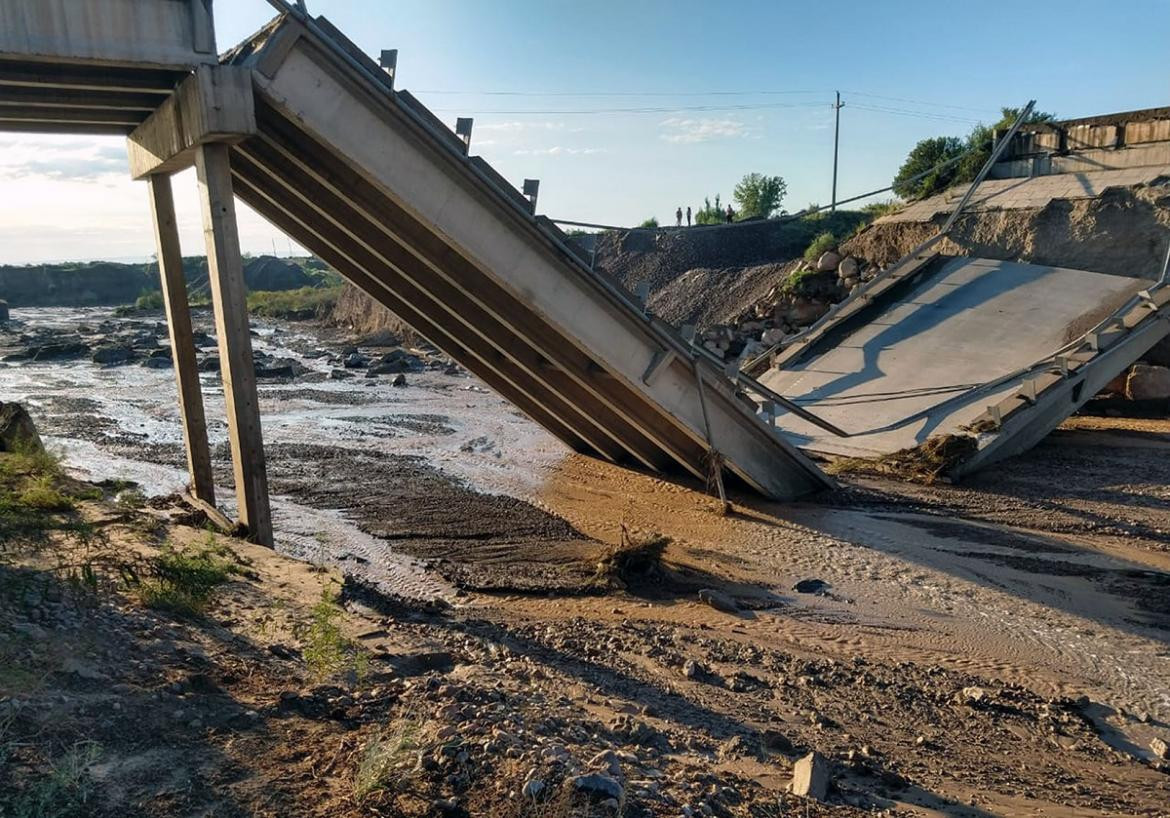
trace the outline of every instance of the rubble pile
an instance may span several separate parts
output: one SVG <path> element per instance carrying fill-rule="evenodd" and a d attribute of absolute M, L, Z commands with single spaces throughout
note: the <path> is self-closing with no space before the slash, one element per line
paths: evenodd
<path fill-rule="evenodd" d="M 766 292 L 765 296 L 727 323 L 714 325 L 701 330 L 695 341 L 720 357 L 730 360 L 759 353 L 813 324 L 829 311 L 830 307 L 851 295 L 865 282 L 872 280 L 883 269 L 861 258 L 844 254 L 837 250 L 831 250 L 821 255 L 815 262 L 799 261 L 786 266 L 784 276 Z"/>

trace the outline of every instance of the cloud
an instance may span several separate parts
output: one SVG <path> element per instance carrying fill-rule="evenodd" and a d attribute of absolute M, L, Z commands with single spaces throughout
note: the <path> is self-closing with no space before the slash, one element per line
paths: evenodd
<path fill-rule="evenodd" d="M 594 155 L 606 153 L 606 149 L 600 148 L 577 148 L 561 146 L 554 146 L 547 148 L 517 149 L 513 153 L 518 156 L 565 156 Z"/>
<path fill-rule="evenodd" d="M 127 177 L 128 169 L 126 150 L 122 141 L 112 143 L 106 139 L 87 140 L 73 137 L 35 136 L 9 136 L 0 138 L 0 179 L 10 180 L 25 179 L 67 180 L 87 182 L 108 181 L 110 176 Z"/>
<path fill-rule="evenodd" d="M 749 137 L 751 133 L 749 127 L 739 120 L 733 119 L 699 118 L 695 119 L 673 117 L 660 122 L 661 133 L 660 138 L 668 142 L 685 144 L 705 142 L 720 139 Z"/>

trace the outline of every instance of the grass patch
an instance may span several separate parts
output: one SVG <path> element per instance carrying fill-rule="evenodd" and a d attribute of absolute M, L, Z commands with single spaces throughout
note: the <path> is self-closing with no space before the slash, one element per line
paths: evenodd
<path fill-rule="evenodd" d="M 810 263 L 815 263 L 823 254 L 836 248 L 838 244 L 838 240 L 834 233 L 828 231 L 824 231 L 817 235 L 808 246 L 805 251 L 803 256 L 805 260 Z"/>
<path fill-rule="evenodd" d="M 354 796 L 360 804 L 379 793 L 400 788 L 413 774 L 417 752 L 420 747 L 421 725 L 413 719 L 407 718 L 399 722 L 393 729 L 382 732 L 370 741 L 361 755 L 354 776 Z"/>
<path fill-rule="evenodd" d="M 825 468 L 826 472 L 833 475 L 846 474 L 868 474 L 893 477 L 929 484 L 936 482 L 948 474 L 959 464 L 977 451 L 976 439 L 968 435 L 942 435 L 928 439 L 922 444 L 873 459 L 859 458 L 844 458 L 834 461 Z"/>
<path fill-rule="evenodd" d="M 206 611 L 218 587 L 243 571 L 227 547 L 219 544 L 210 533 L 202 546 L 188 550 L 177 550 L 170 544 L 164 544 L 161 553 L 150 562 L 149 571 L 151 577 L 143 582 L 138 591 L 141 602 L 148 607 L 187 617 L 198 617 Z"/>
<path fill-rule="evenodd" d="M 342 287 L 338 285 L 325 287 L 304 287 L 296 290 L 282 291 L 259 291 L 248 293 L 247 304 L 250 313 L 259 316 L 292 320 L 302 320 L 322 316 L 334 307 L 341 293 Z"/>
<path fill-rule="evenodd" d="M 309 624 L 302 629 L 301 637 L 305 644 L 302 654 L 310 670 L 319 680 L 345 673 L 352 673 L 357 682 L 365 676 L 368 669 L 368 654 L 356 643 L 344 635 L 340 624 L 343 612 L 328 588 L 323 588 L 320 601 L 311 609 Z"/>
<path fill-rule="evenodd" d="M 47 473 L 27 479 L 18 498 L 18 503 L 30 509 L 47 512 L 61 512 L 70 511 L 75 508 L 74 498 L 65 494 L 57 487 L 55 478 Z"/>
<path fill-rule="evenodd" d="M 31 445 L 14 452 L 0 452 L 0 544 L 22 543 L 44 537 L 47 532 L 60 530 L 85 537 L 92 533 L 92 527 L 75 517 L 76 501 L 100 493 L 67 479 L 62 470 L 59 457 L 40 448 Z"/>
<path fill-rule="evenodd" d="M 101 746 L 95 742 L 86 741 L 78 743 L 62 756 L 52 762 L 48 773 L 28 782 L 19 790 L 6 786 L 0 798 L 0 814 L 14 818 L 41 818 L 46 815 L 55 818 L 72 818 L 88 815 L 92 812 L 90 800 L 94 792 L 94 784 L 88 772 L 101 756 Z"/>

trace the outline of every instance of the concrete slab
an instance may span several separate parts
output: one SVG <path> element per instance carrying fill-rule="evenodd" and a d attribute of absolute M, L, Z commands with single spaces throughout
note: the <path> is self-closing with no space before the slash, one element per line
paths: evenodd
<path fill-rule="evenodd" d="M 834 438 L 794 416 L 781 414 L 776 423 L 793 442 L 809 451 L 840 455 L 873 456 L 915 446 L 936 435 L 956 432 L 985 415 L 988 406 L 1012 397 L 1060 351 L 1073 351 L 1087 332 L 1153 283 L 1145 280 L 1083 271 L 984 259 L 942 258 L 894 300 L 872 309 L 855 328 L 810 344 L 809 352 L 790 361 L 784 369 L 771 369 L 760 378 L 763 384 L 851 433 L 848 438 Z M 1170 329 L 1166 316 L 1150 309 L 1148 315 L 1154 329 L 1141 332 L 1142 341 L 1129 343 L 1131 333 L 1118 333 L 1108 366 L 1094 366 L 1095 379 L 1103 368 L 1123 369 Z M 1061 420 L 1094 394 L 1083 389 L 1057 409 Z M 1070 383 L 1086 377 L 1087 367 L 1070 378 Z"/>

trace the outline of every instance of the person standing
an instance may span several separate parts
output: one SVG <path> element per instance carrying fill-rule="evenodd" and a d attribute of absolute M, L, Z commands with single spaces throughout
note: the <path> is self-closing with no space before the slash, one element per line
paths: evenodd
<path fill-rule="evenodd" d="M 733 222 L 734 218 L 734 212 L 731 205 L 728 204 L 726 212 L 726 221 L 729 225 Z"/>
<path fill-rule="evenodd" d="M 680 206 L 676 211 L 676 227 L 681 227 L 683 214 Z"/>
<path fill-rule="evenodd" d="M 692 210 L 689 205 L 686 210 L 686 222 L 688 227 L 692 226 Z"/>

